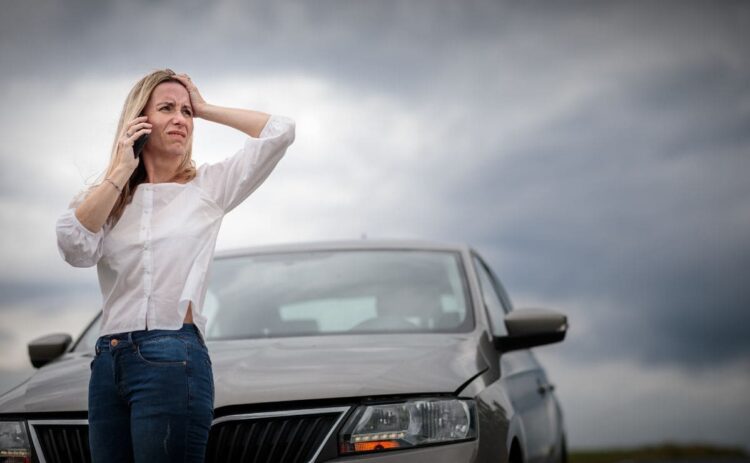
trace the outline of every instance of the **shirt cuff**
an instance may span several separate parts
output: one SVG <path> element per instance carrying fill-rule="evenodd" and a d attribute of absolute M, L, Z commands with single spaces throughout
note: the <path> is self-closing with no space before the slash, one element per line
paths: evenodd
<path fill-rule="evenodd" d="M 286 117 L 278 115 L 271 115 L 266 124 L 260 133 L 258 138 L 266 138 L 274 136 L 286 130 L 288 126 L 293 124 L 292 120 Z"/>

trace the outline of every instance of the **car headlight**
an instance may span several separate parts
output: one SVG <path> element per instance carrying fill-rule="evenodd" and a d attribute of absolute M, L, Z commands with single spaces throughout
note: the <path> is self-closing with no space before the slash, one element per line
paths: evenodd
<path fill-rule="evenodd" d="M 0 463 L 29 463 L 31 460 L 31 451 L 30 444 L 26 430 L 25 422 L 17 421 L 0 421 Z"/>
<path fill-rule="evenodd" d="M 366 405 L 360 406 L 347 421 L 339 435 L 339 450 L 343 454 L 389 450 L 475 439 L 477 432 L 475 402 L 470 400 L 431 398 L 410 400 L 401 403 Z"/>

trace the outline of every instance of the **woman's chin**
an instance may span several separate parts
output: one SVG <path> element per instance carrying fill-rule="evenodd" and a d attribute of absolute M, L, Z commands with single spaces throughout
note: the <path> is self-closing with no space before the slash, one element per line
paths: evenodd
<path fill-rule="evenodd" d="M 179 145 L 177 146 L 173 145 L 161 150 L 157 150 L 149 151 L 148 154 L 153 156 L 173 158 L 181 158 L 185 156 L 187 150 L 184 145 Z"/>

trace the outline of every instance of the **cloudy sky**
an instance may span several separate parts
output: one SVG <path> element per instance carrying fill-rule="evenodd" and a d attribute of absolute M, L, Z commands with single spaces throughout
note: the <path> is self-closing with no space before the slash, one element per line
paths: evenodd
<path fill-rule="evenodd" d="M 56 248 L 54 226 L 72 195 L 99 176 L 106 164 L 120 108 L 132 83 L 151 70 L 166 67 L 190 74 L 209 102 L 287 115 L 297 120 L 297 139 L 267 183 L 225 219 L 216 248 L 293 241 L 360 238 L 408 238 L 469 242 L 489 260 L 518 306 L 545 306 L 568 313 L 572 323 L 567 341 L 536 350 L 557 386 L 565 412 L 571 447 L 631 445 L 666 441 L 746 444 L 750 441 L 750 284 L 750 5 L 742 2 L 623 2 L 415 1 L 211 2 L 26 2 L 1 1 L 0 34 L 0 224 L 6 238 L 0 242 L 0 391 L 7 390 L 33 373 L 24 349 L 29 339 L 61 330 L 74 334 L 101 308 L 95 269 L 74 269 L 63 262 Z M 194 155 L 198 164 L 221 160 L 241 147 L 242 133 L 197 120 Z"/>

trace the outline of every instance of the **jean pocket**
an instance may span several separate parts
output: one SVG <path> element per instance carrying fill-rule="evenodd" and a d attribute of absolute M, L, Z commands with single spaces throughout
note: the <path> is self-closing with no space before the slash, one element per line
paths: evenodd
<path fill-rule="evenodd" d="M 182 366 L 186 365 L 188 356 L 188 348 L 186 342 L 177 336 L 172 336 L 166 335 L 152 338 L 142 341 L 137 344 L 136 352 L 139 359 L 150 365 L 161 366 Z"/>

